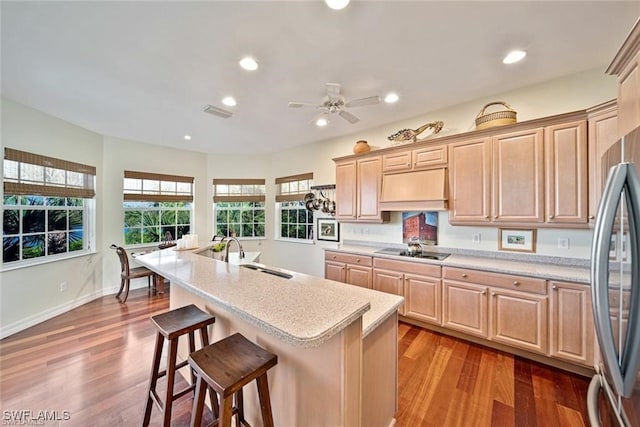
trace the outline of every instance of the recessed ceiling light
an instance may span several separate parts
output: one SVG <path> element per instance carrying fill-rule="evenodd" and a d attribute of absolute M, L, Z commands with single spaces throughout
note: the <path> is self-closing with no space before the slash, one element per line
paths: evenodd
<path fill-rule="evenodd" d="M 322 117 L 318 119 L 317 119 L 315 124 L 317 125 L 315 126 L 322 127 L 327 126 L 328 122 L 328 121 L 326 118 Z"/>
<path fill-rule="evenodd" d="M 387 103 L 394 103 L 398 101 L 399 100 L 399 96 L 395 93 L 390 93 L 385 96 L 384 101 Z"/>
<path fill-rule="evenodd" d="M 244 69 L 249 71 L 253 71 L 258 69 L 258 65 L 254 58 L 249 57 L 245 57 L 239 61 L 240 66 Z"/>
<path fill-rule="evenodd" d="M 230 107 L 235 106 L 237 105 L 236 101 L 233 97 L 229 96 L 223 98 L 221 102 L 225 105 Z"/>
<path fill-rule="evenodd" d="M 184 135 L 184 139 L 188 141 L 191 140 L 191 136 L 189 135 Z"/>
<path fill-rule="evenodd" d="M 517 62 L 521 60 L 526 56 L 526 52 L 521 50 L 513 50 L 506 55 L 503 60 L 504 65 L 505 64 L 512 64 Z"/>
<path fill-rule="evenodd" d="M 336 10 L 340 10 L 343 9 L 349 4 L 350 0 L 325 0 L 325 2 L 329 8 Z"/>

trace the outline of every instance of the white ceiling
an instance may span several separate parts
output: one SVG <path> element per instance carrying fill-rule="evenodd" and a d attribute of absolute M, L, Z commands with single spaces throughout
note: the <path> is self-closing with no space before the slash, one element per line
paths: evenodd
<path fill-rule="evenodd" d="M 304 1 L 94 2 L 47 2 L 1 1 L 2 95 L 100 134 L 212 153 L 272 153 L 307 143 L 348 135 L 462 102 L 597 67 L 605 69 L 640 14 L 640 2 L 592 1 L 496 1 L 354 1 L 343 11 L 329 10 L 322 1 Z M 318 128 L 310 122 L 317 112 L 312 109 L 288 109 L 288 101 L 320 103 L 327 82 L 341 83 L 346 100 L 396 91 L 402 99 L 395 105 L 382 104 L 349 109 L 362 120 L 353 125 L 334 115 L 328 127 Z M 523 48 L 529 53 L 523 62 L 506 68 L 500 60 L 511 48 Z M 261 64 L 258 71 L 250 73 L 238 68 L 238 60 L 249 53 Z M 234 111 L 228 120 L 201 112 L 206 103 Z M 219 100 L 231 94 L 239 101 L 235 108 L 224 107 Z M 183 140 L 185 134 L 193 135 L 191 141 Z"/>

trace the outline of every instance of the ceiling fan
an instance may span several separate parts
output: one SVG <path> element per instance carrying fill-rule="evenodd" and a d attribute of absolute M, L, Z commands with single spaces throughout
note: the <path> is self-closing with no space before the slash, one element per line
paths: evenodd
<path fill-rule="evenodd" d="M 320 114 L 313 120 L 318 124 L 317 120 L 324 118 L 328 122 L 328 115 L 337 114 L 344 119 L 353 124 L 357 123 L 360 119 L 358 117 L 346 110 L 347 108 L 378 104 L 382 99 L 378 96 L 372 96 L 346 101 L 344 97 L 341 93 L 341 85 L 336 83 L 326 83 L 326 94 L 323 99 L 321 104 L 317 104 L 297 102 L 289 102 L 287 106 L 292 108 L 311 107 L 321 110 Z"/>

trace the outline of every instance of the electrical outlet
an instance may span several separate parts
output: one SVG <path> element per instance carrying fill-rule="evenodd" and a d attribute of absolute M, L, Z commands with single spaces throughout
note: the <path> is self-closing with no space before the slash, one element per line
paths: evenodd
<path fill-rule="evenodd" d="M 479 244 L 481 240 L 481 236 L 480 233 L 476 233 L 472 234 L 472 243 L 474 243 Z"/>
<path fill-rule="evenodd" d="M 67 282 L 65 281 L 66 282 L 61 282 L 59 286 L 59 292 L 65 292 L 67 289 Z"/>
<path fill-rule="evenodd" d="M 569 249 L 569 239 L 567 238 L 558 238 L 557 241 L 557 247 L 560 249 Z"/>

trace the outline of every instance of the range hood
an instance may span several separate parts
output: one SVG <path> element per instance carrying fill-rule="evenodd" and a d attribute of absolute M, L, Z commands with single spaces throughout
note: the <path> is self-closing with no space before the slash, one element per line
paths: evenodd
<path fill-rule="evenodd" d="M 446 168 L 406 172 L 393 174 L 383 174 L 381 197 L 378 208 L 382 211 L 405 211 L 420 210 L 443 211 L 448 209 L 447 182 Z"/>

